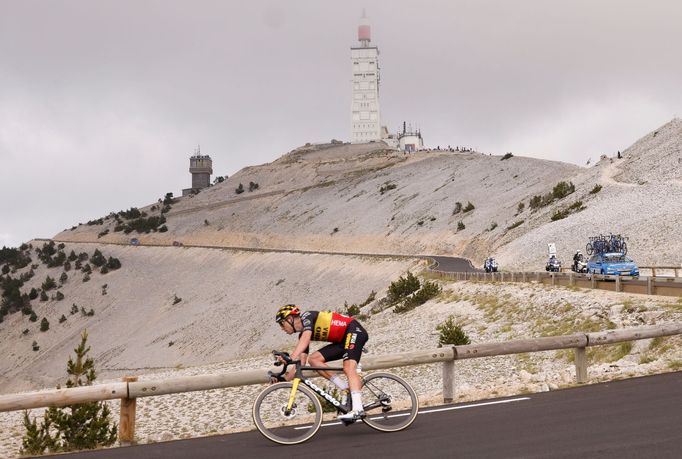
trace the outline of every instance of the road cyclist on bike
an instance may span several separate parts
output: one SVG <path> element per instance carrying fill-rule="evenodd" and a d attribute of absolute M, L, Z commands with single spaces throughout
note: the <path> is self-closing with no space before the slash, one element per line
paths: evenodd
<path fill-rule="evenodd" d="M 280 307 L 276 314 L 276 321 L 287 334 L 299 333 L 298 343 L 290 356 L 292 360 L 299 360 L 315 367 L 327 367 L 326 362 L 343 359 L 343 369 L 347 382 L 334 373 L 318 369 L 319 374 L 329 380 L 343 392 L 350 389 L 352 408 L 347 414 L 339 414 L 336 418 L 346 423 L 353 422 L 365 417 L 361 394 L 362 381 L 357 372 L 364 345 L 368 339 L 368 334 L 359 322 L 353 318 L 331 311 L 303 311 L 297 306 L 293 304 L 288 304 Z M 309 355 L 309 346 L 311 341 L 321 341 L 330 343 Z M 292 380 L 295 375 L 295 369 L 285 374 L 285 380 Z"/>

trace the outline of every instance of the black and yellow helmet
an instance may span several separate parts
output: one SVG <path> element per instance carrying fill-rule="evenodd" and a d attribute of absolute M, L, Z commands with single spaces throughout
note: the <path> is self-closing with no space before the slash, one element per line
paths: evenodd
<path fill-rule="evenodd" d="M 290 315 L 300 315 L 300 309 L 295 305 L 291 304 L 287 304 L 279 308 L 276 314 L 276 322 L 279 324 L 284 320 Z"/>

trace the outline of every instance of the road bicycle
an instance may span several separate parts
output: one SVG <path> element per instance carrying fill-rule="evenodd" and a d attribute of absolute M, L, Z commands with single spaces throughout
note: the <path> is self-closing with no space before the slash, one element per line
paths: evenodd
<path fill-rule="evenodd" d="M 275 357 L 281 356 L 284 361 L 281 372 L 277 373 L 269 372 L 270 376 L 281 382 L 289 365 L 295 365 L 296 371 L 292 381 L 275 383 L 264 389 L 257 397 L 253 406 L 253 419 L 259 431 L 271 441 L 285 445 L 291 445 L 301 443 L 311 438 L 321 427 L 323 419 L 323 409 L 318 396 L 333 406 L 337 413 L 348 413 L 352 407 L 343 404 L 334 396 L 303 375 L 304 370 L 324 370 L 334 372 L 343 372 L 343 368 L 303 366 L 300 360 L 292 361 L 286 352 L 273 351 Z M 363 407 L 366 415 L 361 421 L 372 428 L 384 432 L 396 432 L 406 428 L 416 419 L 418 408 L 418 401 L 416 393 L 408 383 L 396 375 L 383 372 L 379 372 L 361 376 Z M 348 425 L 353 422 L 343 423 Z"/>

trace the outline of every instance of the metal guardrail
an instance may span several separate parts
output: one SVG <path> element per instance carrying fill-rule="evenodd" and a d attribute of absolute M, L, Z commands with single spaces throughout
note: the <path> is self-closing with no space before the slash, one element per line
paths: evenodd
<path fill-rule="evenodd" d="M 430 273 L 444 279 L 474 281 L 503 282 L 535 282 L 544 284 L 564 286 L 572 286 L 621 292 L 669 296 L 682 296 L 682 278 L 660 277 L 638 277 L 592 274 L 544 272 L 506 272 L 500 271 L 491 273 L 479 272 L 447 272 L 429 269 Z"/>
<path fill-rule="evenodd" d="M 443 401 L 450 404 L 454 399 L 454 367 L 457 360 L 523 353 L 567 349 L 575 349 L 576 383 L 585 383 L 588 379 L 587 347 L 649 338 L 682 334 L 682 322 L 654 326 L 589 333 L 577 333 L 572 335 L 455 346 L 419 351 L 368 357 L 363 360 L 364 370 L 373 370 L 438 363 L 443 363 Z M 153 380 L 137 381 L 137 377 L 126 377 L 123 381 L 84 387 L 50 390 L 17 394 L 0 395 L 0 412 L 52 406 L 64 406 L 79 403 L 117 399 L 121 400 L 119 439 L 122 444 L 131 443 L 134 438 L 136 398 L 267 383 L 269 379 L 263 369 L 222 374 L 190 376 Z"/>

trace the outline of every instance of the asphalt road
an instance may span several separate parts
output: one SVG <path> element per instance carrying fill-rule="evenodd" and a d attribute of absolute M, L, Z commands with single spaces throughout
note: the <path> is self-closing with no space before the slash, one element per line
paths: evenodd
<path fill-rule="evenodd" d="M 433 458 L 437 457 L 480 458 L 680 458 L 682 450 L 682 371 L 543 393 L 423 409 L 410 428 L 401 432 L 388 434 L 375 431 L 359 423 L 348 427 L 337 425 L 323 427 L 314 438 L 301 445 L 281 446 L 271 442 L 257 432 L 243 433 L 55 456 L 59 457 L 97 459 L 120 458 L 219 458 L 226 457 L 281 458 L 286 457 L 363 458 L 404 457 Z"/>
<path fill-rule="evenodd" d="M 484 270 L 475 268 L 468 259 L 455 257 L 428 256 L 436 261 L 437 265 L 430 267 L 433 269 L 448 272 L 481 272 Z"/>

